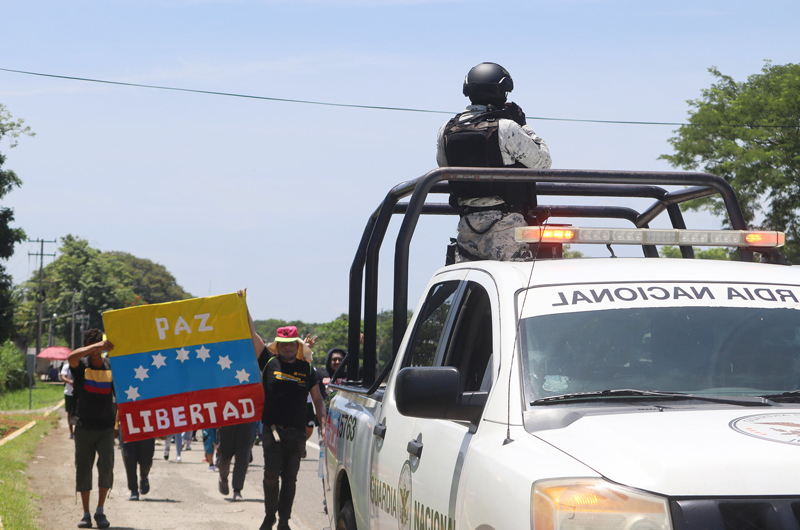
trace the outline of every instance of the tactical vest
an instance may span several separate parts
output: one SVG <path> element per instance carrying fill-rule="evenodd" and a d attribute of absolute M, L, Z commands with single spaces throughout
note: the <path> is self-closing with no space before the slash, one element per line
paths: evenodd
<path fill-rule="evenodd" d="M 472 167 L 527 167 L 519 162 L 506 166 L 503 162 L 499 141 L 498 125 L 500 119 L 512 119 L 507 111 L 503 109 L 482 113 L 460 122 L 462 114 L 458 114 L 445 125 L 443 136 L 445 155 L 449 166 Z M 519 210 L 521 206 L 536 206 L 535 186 L 515 183 L 495 183 L 451 182 L 451 205 L 457 208 L 457 199 L 496 196 L 500 196 L 510 209 Z"/>

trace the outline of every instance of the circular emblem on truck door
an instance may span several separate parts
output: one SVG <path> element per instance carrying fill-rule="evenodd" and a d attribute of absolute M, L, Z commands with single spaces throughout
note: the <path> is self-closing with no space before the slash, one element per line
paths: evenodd
<path fill-rule="evenodd" d="M 398 495 L 399 499 L 398 513 L 397 517 L 399 530 L 410 530 L 412 527 L 413 507 L 412 502 L 412 480 L 411 467 L 408 459 L 404 464 L 401 471 L 398 484 Z"/>
<path fill-rule="evenodd" d="M 766 440 L 800 446 L 800 413 L 777 413 L 773 414 L 767 414 L 747 416 L 733 420 L 729 424 L 732 429 L 746 435 Z"/>

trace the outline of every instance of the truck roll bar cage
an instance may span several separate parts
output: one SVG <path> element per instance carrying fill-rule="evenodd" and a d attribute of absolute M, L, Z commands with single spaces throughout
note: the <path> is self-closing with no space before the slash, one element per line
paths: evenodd
<path fill-rule="evenodd" d="M 348 355 L 345 362 L 348 381 L 374 393 L 377 339 L 378 293 L 378 266 L 379 254 L 392 214 L 403 214 L 403 219 L 395 244 L 392 355 L 396 355 L 407 327 L 409 247 L 420 215 L 458 215 L 459 211 L 446 204 L 425 202 L 429 193 L 448 194 L 450 181 L 472 181 L 536 183 L 536 196 L 558 196 L 644 198 L 654 199 L 653 204 L 641 213 L 629 208 L 610 206 L 545 206 L 553 217 L 615 218 L 629 220 L 636 228 L 647 228 L 651 221 L 666 210 L 673 228 L 686 228 L 679 204 L 690 200 L 719 194 L 724 202 L 733 230 L 748 230 L 734 190 L 723 178 L 708 173 L 623 171 L 444 167 L 433 170 L 418 178 L 395 186 L 368 220 L 350 270 L 348 340 Z M 359 379 L 361 304 L 363 294 L 364 304 L 363 372 Z M 642 245 L 645 257 L 659 257 L 654 245 Z M 740 248 L 740 260 L 753 261 L 753 251 Z M 680 246 L 682 258 L 694 257 L 691 246 Z M 661 185 L 689 186 L 684 189 L 668 192 Z M 409 203 L 399 203 L 400 199 L 410 196 Z"/>

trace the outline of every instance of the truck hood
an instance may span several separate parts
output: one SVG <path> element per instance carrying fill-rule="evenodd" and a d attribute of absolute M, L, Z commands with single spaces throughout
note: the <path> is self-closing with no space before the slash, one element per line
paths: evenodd
<path fill-rule="evenodd" d="M 797 495 L 800 491 L 800 475 L 796 466 L 800 459 L 800 408 L 743 408 L 721 410 L 672 410 L 626 413 L 573 415 L 571 423 L 546 430 L 534 430 L 533 435 L 563 451 L 613 482 L 666 495 L 691 496 L 708 496 Z"/>

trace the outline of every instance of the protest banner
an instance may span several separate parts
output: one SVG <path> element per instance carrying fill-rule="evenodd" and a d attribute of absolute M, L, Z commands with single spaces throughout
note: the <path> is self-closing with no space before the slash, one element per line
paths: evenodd
<path fill-rule="evenodd" d="M 124 441 L 134 441 L 201 429 L 256 421 L 261 418 L 264 396 L 257 362 L 249 328 L 245 298 L 232 294 L 127 308 L 102 313 L 106 334 L 114 346 L 109 355 L 118 405 L 120 426 Z"/>

